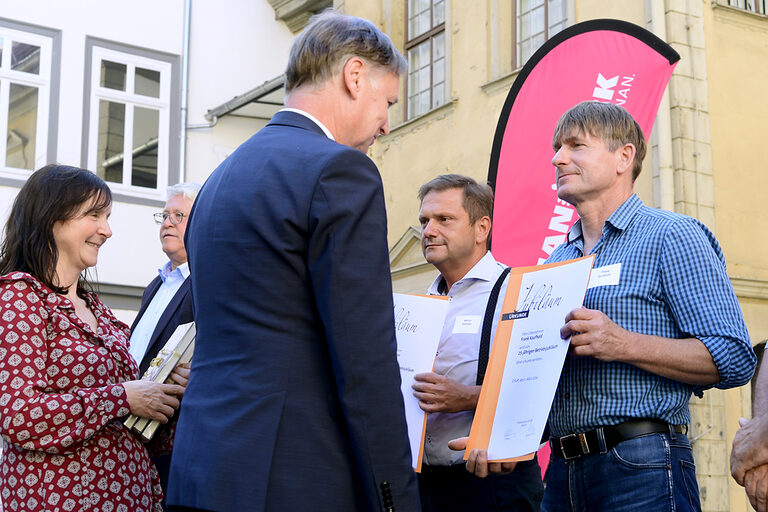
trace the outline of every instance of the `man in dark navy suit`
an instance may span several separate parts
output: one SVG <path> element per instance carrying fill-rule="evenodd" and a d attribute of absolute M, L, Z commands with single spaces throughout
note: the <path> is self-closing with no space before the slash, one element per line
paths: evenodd
<path fill-rule="evenodd" d="M 398 100 L 399 78 L 407 64 L 388 37 L 368 21 L 328 11 L 314 18 L 293 45 L 286 74 L 286 109 L 278 112 L 267 126 L 242 145 L 211 174 L 195 204 L 186 234 L 198 337 L 191 379 L 183 400 L 174 448 L 168 502 L 178 510 L 251 511 L 417 511 L 421 507 L 409 449 L 397 361 L 383 189 L 378 169 L 365 153 L 378 136 L 389 132 L 388 108 Z"/>
<path fill-rule="evenodd" d="M 173 333 L 178 325 L 193 321 L 192 299 L 190 292 L 189 272 L 184 240 L 188 217 L 194 201 L 200 189 L 200 185 L 196 183 L 181 183 L 167 188 L 167 201 L 163 211 L 154 214 L 155 221 L 161 226 L 159 233 L 163 251 L 169 259 L 159 270 L 157 275 L 145 289 L 140 308 L 131 328 L 130 351 L 139 365 L 142 376 Z M 152 458 L 157 467 L 163 488 L 167 490 L 167 483 L 170 464 L 170 454 Z"/>

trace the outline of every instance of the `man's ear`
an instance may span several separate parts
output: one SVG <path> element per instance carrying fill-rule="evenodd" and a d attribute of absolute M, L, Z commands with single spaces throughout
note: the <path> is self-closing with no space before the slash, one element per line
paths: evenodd
<path fill-rule="evenodd" d="M 359 57 L 353 56 L 347 60 L 342 69 L 343 80 L 346 91 L 350 94 L 353 99 L 357 99 L 362 87 L 362 83 L 366 71 L 365 66 L 365 62 Z"/>
<path fill-rule="evenodd" d="M 490 219 L 488 216 L 484 216 L 477 220 L 475 224 L 476 228 L 476 243 L 486 245 L 489 235 L 490 237 L 491 226 L 492 224 Z"/>
<path fill-rule="evenodd" d="M 628 143 L 617 150 L 618 158 L 617 172 L 621 174 L 628 172 L 631 174 L 633 166 L 636 150 L 635 145 Z"/>

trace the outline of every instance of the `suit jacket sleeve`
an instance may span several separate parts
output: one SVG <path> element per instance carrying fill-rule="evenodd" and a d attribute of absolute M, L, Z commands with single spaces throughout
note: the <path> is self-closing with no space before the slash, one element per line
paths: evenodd
<path fill-rule="evenodd" d="M 317 306 L 324 325 L 339 398 L 359 472 L 372 510 L 382 510 L 381 483 L 388 482 L 397 511 L 421 510 L 410 455 L 396 354 L 391 281 L 388 257 L 386 217 L 381 179 L 373 162 L 361 152 L 351 149 L 331 159 L 324 167 L 314 188 L 310 211 L 309 228 L 308 264 Z"/>

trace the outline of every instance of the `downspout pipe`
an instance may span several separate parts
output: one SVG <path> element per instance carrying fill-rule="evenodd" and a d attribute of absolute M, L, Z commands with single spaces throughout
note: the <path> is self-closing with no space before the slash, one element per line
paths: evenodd
<path fill-rule="evenodd" d="M 188 111 L 188 98 L 189 64 L 190 33 L 191 19 L 191 0 L 185 0 L 184 9 L 184 28 L 183 33 L 181 91 L 180 110 L 181 117 L 180 122 L 179 182 L 186 182 L 186 149 L 187 141 L 186 139 Z"/>
<path fill-rule="evenodd" d="M 659 179 L 658 184 L 658 196 L 654 193 L 656 205 L 655 206 L 668 211 L 675 211 L 674 168 L 674 161 L 672 143 L 671 108 L 668 85 L 661 100 L 653 131 L 655 135 L 658 149 L 658 161 L 654 166 L 658 166 Z M 665 12 L 665 0 L 650 0 L 652 30 L 662 41 L 667 41 L 666 19 Z"/>

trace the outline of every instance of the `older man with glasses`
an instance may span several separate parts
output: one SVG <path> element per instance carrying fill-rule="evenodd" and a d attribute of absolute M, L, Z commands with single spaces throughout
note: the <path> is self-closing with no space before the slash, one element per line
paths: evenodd
<path fill-rule="evenodd" d="M 181 183 L 167 188 L 167 201 L 163 211 L 154 214 L 154 219 L 160 226 L 160 237 L 162 248 L 169 260 L 159 269 L 159 275 L 153 279 L 145 289 L 138 314 L 131 328 L 130 351 L 140 367 L 142 375 L 173 333 L 178 325 L 193 321 L 192 297 L 190 292 L 189 271 L 184 241 L 188 217 L 194 201 L 201 187 L 198 183 Z M 170 454 L 153 458 L 159 472 L 164 493 L 167 487 L 168 472 L 170 465 Z"/>

